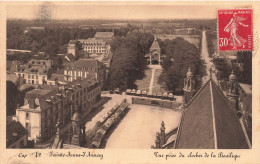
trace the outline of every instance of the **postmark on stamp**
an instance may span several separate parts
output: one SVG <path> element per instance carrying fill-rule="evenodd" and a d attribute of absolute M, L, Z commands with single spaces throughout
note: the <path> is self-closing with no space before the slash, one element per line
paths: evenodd
<path fill-rule="evenodd" d="M 230 10 L 218 10 L 218 43 L 219 51 L 234 51 L 253 50 L 253 35 L 252 18 L 253 10 L 251 9 L 234 9 Z"/>

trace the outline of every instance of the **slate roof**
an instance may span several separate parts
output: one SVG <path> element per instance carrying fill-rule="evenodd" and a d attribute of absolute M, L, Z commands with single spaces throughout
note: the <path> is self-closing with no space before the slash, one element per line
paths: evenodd
<path fill-rule="evenodd" d="M 88 59 L 82 58 L 73 63 L 67 63 L 63 65 L 66 66 L 76 67 L 80 68 L 85 67 L 86 69 L 91 68 L 97 68 L 103 64 L 96 59 Z"/>
<path fill-rule="evenodd" d="M 14 83 L 15 85 L 16 83 L 19 78 L 19 76 L 18 75 L 10 74 L 6 74 L 6 81 L 10 81 Z"/>
<path fill-rule="evenodd" d="M 175 144 L 175 148 L 182 149 L 245 149 L 252 147 L 247 138 L 247 134 L 243 131 L 238 117 L 235 109 L 230 104 L 227 99 L 222 92 L 215 83 L 210 79 L 198 92 L 189 103 L 187 106 L 187 110 L 183 113 L 181 122 L 179 127 L 176 145 Z"/>
<path fill-rule="evenodd" d="M 11 120 L 11 122 L 7 124 L 6 131 L 6 146 L 8 147 L 13 143 L 20 139 L 22 137 L 27 134 L 27 132 L 25 128 L 24 128 L 20 122 L 17 122 L 13 120 L 12 122 Z"/>
<path fill-rule="evenodd" d="M 40 109 L 43 110 L 47 108 L 48 108 L 62 99 L 63 98 L 59 95 L 56 94 L 61 94 L 62 96 L 62 92 L 58 90 L 60 89 L 58 88 L 62 86 L 54 86 L 49 85 L 45 84 L 47 85 L 41 85 L 36 89 L 30 91 L 26 93 L 25 99 L 30 103 L 30 101 L 35 101 L 36 98 L 40 99 L 39 100 Z M 98 84 L 98 81 L 96 80 L 90 79 L 86 79 L 80 80 L 82 79 L 77 79 L 64 85 L 63 86 L 65 88 L 67 88 L 69 92 L 74 92 L 86 87 L 90 87 L 89 89 L 91 90 L 91 88 L 93 85 Z M 29 109 L 29 106 L 24 105 L 24 106 L 20 108 L 22 109 L 20 110 Z M 46 101 L 46 100 L 50 100 L 51 101 Z M 68 89 L 71 88 L 73 89 Z"/>
<path fill-rule="evenodd" d="M 150 48 L 150 51 L 155 50 L 160 50 L 160 47 L 158 42 L 156 38 L 155 38 Z"/>
<path fill-rule="evenodd" d="M 96 32 L 95 36 L 93 37 L 98 38 L 104 38 L 108 39 L 113 37 L 114 35 L 114 33 L 112 32 Z"/>
<path fill-rule="evenodd" d="M 69 44 L 76 44 L 77 41 L 75 40 L 71 40 L 70 39 Z"/>

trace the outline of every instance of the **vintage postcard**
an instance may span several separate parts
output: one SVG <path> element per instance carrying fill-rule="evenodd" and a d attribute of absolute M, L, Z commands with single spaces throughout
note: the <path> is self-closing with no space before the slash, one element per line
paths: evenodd
<path fill-rule="evenodd" d="M 259 61 L 260 2 L 189 2 L 169 1 L 165 2 L 153 1 L 132 2 L 88 1 L 9 2 L 0 2 L 1 45 L 1 104 L 3 108 L 1 112 L 0 163 L 6 164 L 63 163 L 225 163 L 260 163 Z"/>

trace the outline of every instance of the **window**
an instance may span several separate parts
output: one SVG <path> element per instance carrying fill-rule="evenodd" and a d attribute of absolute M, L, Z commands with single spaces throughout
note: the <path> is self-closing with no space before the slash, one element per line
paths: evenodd
<path fill-rule="evenodd" d="M 28 75 L 28 79 L 32 78 L 31 77 L 31 75 Z"/>
<path fill-rule="evenodd" d="M 32 79 L 34 79 L 34 75 L 32 75 Z"/>
<path fill-rule="evenodd" d="M 26 112 L 26 119 L 29 119 L 29 113 Z"/>
<path fill-rule="evenodd" d="M 26 123 L 26 128 L 29 128 L 29 123 Z"/>

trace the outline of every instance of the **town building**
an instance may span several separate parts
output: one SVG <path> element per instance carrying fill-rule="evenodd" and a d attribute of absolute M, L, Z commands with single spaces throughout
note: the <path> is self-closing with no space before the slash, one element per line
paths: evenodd
<path fill-rule="evenodd" d="M 76 56 L 76 52 L 77 54 L 76 49 L 76 42 L 78 41 L 74 40 L 70 40 L 67 46 L 67 54 L 73 54 L 71 55 Z"/>
<path fill-rule="evenodd" d="M 107 48 L 109 48 L 106 43 L 106 42 L 101 39 L 94 38 L 90 38 L 88 39 L 79 39 L 78 41 L 82 44 L 83 50 L 91 54 L 103 54 L 107 53 L 109 49 Z"/>
<path fill-rule="evenodd" d="M 41 67 L 37 66 L 22 65 L 18 70 L 15 74 L 24 78 L 24 82 L 27 84 L 44 84 L 46 82 L 48 75 L 48 68 L 44 68 L 40 66 Z"/>
<path fill-rule="evenodd" d="M 64 127 L 70 120 L 70 119 L 75 112 L 75 106 L 78 106 L 82 116 L 86 116 L 93 108 L 96 104 L 101 98 L 101 92 L 99 83 L 97 80 L 85 79 L 78 79 L 63 85 L 55 85 L 53 86 L 45 84 L 46 85 L 40 85 L 37 89 L 27 92 L 24 101 L 24 105 L 16 109 L 16 115 L 15 119 L 21 123 L 25 127 L 28 134 L 29 140 L 33 140 L 37 143 L 41 143 L 44 142 L 54 135 L 56 131 L 56 125 L 58 118 L 61 122 L 61 127 Z"/>
<path fill-rule="evenodd" d="M 64 80 L 70 82 L 78 78 L 87 78 L 90 76 L 95 76 L 95 78 L 99 80 L 101 88 L 103 88 L 106 82 L 106 72 L 104 64 L 103 64 L 96 59 L 88 59 L 82 58 L 73 63 L 68 63 L 64 64 Z"/>
<path fill-rule="evenodd" d="M 41 66 L 45 68 L 52 68 L 53 62 L 52 60 L 43 60 L 35 59 L 31 59 L 28 63 L 29 65 L 34 66 Z"/>
<path fill-rule="evenodd" d="M 95 36 L 94 37 L 94 38 L 105 41 L 105 42 L 109 42 L 113 39 L 114 35 L 114 33 L 112 32 L 96 32 Z"/>
<path fill-rule="evenodd" d="M 49 70 L 51 69 L 53 62 L 50 60 L 43 60 L 33 59 L 28 62 L 28 63 L 24 65 L 20 65 L 17 71 L 13 73 L 24 78 L 24 83 L 29 84 L 42 84 L 46 83 L 47 79 L 49 75 Z"/>
<path fill-rule="evenodd" d="M 26 148 L 28 143 L 28 135 L 26 131 L 26 130 L 21 123 L 13 120 L 14 121 L 10 121 L 12 122 L 7 123 L 6 130 L 6 148 Z"/>
<path fill-rule="evenodd" d="M 162 62 L 161 57 L 161 49 L 157 40 L 156 37 L 155 37 L 153 42 L 150 48 L 150 49 L 149 53 L 145 55 L 146 60 L 147 58 L 147 63 L 151 65 L 154 64 L 159 64 L 159 66 Z"/>

